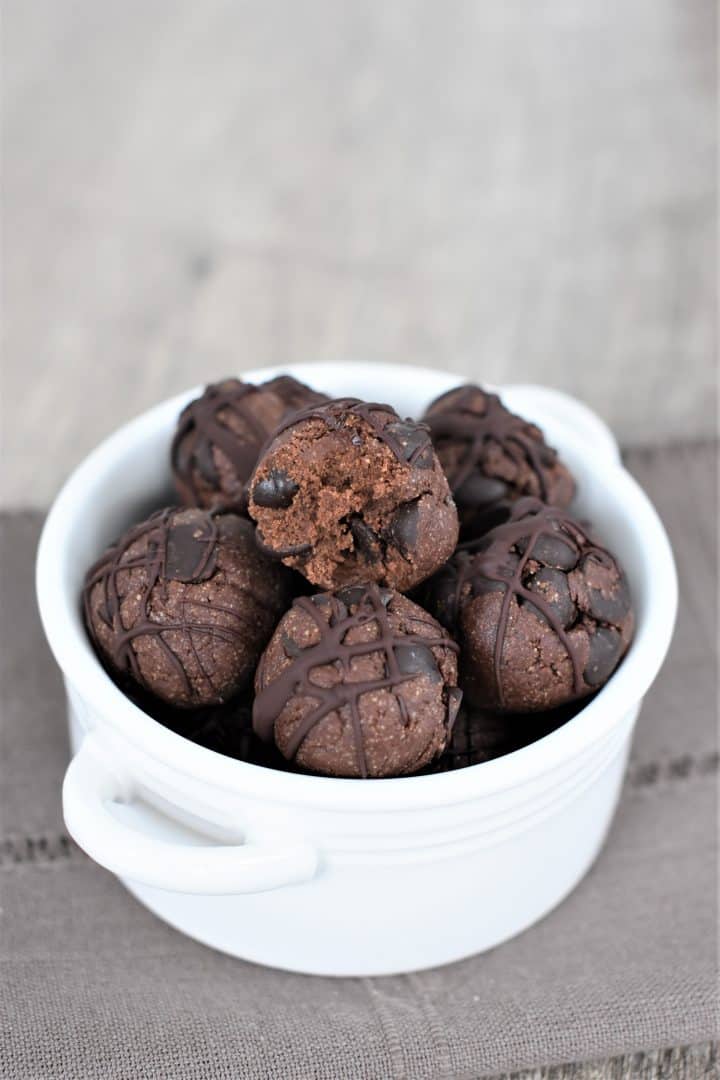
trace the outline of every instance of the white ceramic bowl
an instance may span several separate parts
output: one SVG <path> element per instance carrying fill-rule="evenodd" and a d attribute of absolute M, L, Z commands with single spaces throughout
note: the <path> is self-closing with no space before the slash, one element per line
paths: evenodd
<path fill-rule="evenodd" d="M 567 724 L 532 745 L 490 762 L 443 774 L 366 782 L 281 773 L 231 759 L 189 742 L 158 724 L 123 696 L 101 667 L 84 632 L 78 599 L 85 570 L 110 540 L 169 493 L 168 446 L 178 411 L 194 391 L 163 403 L 117 431 L 83 462 L 64 486 L 47 518 L 38 553 L 37 584 L 40 611 L 49 642 L 65 678 L 73 751 L 63 790 L 65 820 L 71 834 L 93 859 L 119 876 L 141 902 L 178 929 L 214 947 L 250 960 L 306 973 L 368 975 L 403 972 L 443 964 L 485 950 L 518 933 L 549 911 L 577 884 L 599 851 L 616 804 L 635 721 L 643 696 L 659 671 L 671 638 L 677 603 L 676 575 L 668 539 L 649 500 L 621 464 L 613 438 L 595 414 L 566 395 L 538 387 L 508 386 L 500 389 L 507 406 L 540 424 L 579 480 L 578 512 L 591 518 L 627 569 L 637 614 L 637 633 L 626 659 L 601 692 Z M 449 373 L 405 366 L 341 364 L 297 366 L 286 370 L 330 393 L 390 402 L 404 414 L 417 415 L 434 396 L 463 380 Z M 263 381 L 282 369 L 245 372 L 249 381 Z"/>

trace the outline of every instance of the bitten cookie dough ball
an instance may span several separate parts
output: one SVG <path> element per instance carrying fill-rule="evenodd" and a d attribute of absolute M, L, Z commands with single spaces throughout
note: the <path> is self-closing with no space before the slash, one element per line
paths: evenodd
<path fill-rule="evenodd" d="M 453 552 L 458 536 L 457 513 L 446 480 L 433 449 L 427 429 L 410 420 L 401 420 L 390 406 L 342 399 L 301 412 L 282 424 L 258 464 L 250 484 L 249 512 L 258 524 L 258 539 L 266 550 L 301 572 L 313 583 L 328 590 L 363 581 L 373 581 L 405 591 L 433 573 Z"/>
<path fill-rule="evenodd" d="M 514 712 L 547 710 L 581 698 L 600 688 L 614 671 L 631 642 L 634 624 L 629 587 L 624 573 L 615 556 L 594 542 L 584 527 L 559 509 L 546 506 L 533 498 L 516 501 L 509 520 L 491 530 L 480 540 L 461 549 L 428 586 L 425 597 L 428 606 L 443 624 L 456 630 L 462 647 L 461 682 L 470 702 L 482 708 L 497 708 Z"/>
<path fill-rule="evenodd" d="M 247 501 L 246 486 L 264 444 L 283 418 L 325 398 L 290 376 L 281 376 L 257 387 L 233 378 L 208 386 L 200 397 L 189 403 L 180 415 L 171 450 L 171 462 L 176 488 L 183 503 L 192 506 L 244 510 Z"/>
<path fill-rule="evenodd" d="M 457 686 L 456 644 L 426 611 L 396 592 L 371 584 L 300 598 L 283 617 L 260 662 L 255 678 L 254 729 L 264 741 L 273 739 L 284 757 L 311 771 L 341 777 L 391 777 L 416 772 L 444 751 L 462 698 Z"/>
<path fill-rule="evenodd" d="M 452 390 L 438 398 L 430 405 L 423 419 L 429 426 L 436 451 L 448 478 L 457 506 L 464 538 L 473 538 L 506 519 L 512 502 L 522 496 L 534 496 L 550 504 L 564 508 L 570 504 L 575 490 L 573 478 L 554 450 L 547 445 L 539 428 L 508 411 L 498 397 L 474 385 L 466 385 Z"/>
<path fill-rule="evenodd" d="M 125 533 L 87 573 L 83 595 L 85 622 L 94 646 L 110 670 L 131 686 L 135 685 L 172 706 L 194 708 L 226 702 L 251 681 L 256 662 L 286 604 L 285 570 L 257 551 L 252 523 L 237 516 L 192 509 L 165 509 Z"/>

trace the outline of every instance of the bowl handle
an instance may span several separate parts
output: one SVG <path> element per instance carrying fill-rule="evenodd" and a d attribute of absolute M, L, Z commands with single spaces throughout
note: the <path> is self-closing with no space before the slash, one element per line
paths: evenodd
<path fill-rule="evenodd" d="M 132 796 L 131 786 L 107 763 L 107 752 L 99 745 L 97 733 L 89 733 L 69 766 L 63 783 L 63 813 L 68 830 L 76 842 L 93 860 L 120 877 L 169 891 L 210 895 L 254 893 L 306 881 L 313 877 L 317 868 L 317 851 L 301 841 L 273 836 L 238 845 L 176 843 L 146 835 L 138 828 L 125 824 L 111 810 L 109 804 L 115 801 L 128 802 Z"/>

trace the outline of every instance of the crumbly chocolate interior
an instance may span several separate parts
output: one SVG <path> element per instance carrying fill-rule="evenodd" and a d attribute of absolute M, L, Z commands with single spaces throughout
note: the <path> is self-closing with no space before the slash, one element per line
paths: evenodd
<path fill-rule="evenodd" d="M 390 407 L 336 402 L 302 414 L 278 434 L 261 459 L 251 480 L 249 511 L 257 523 L 262 545 L 321 588 L 331 589 L 362 581 L 373 581 L 405 591 L 429 575 L 454 551 L 458 529 L 456 511 L 445 478 L 424 429 L 410 421 L 401 421 Z"/>

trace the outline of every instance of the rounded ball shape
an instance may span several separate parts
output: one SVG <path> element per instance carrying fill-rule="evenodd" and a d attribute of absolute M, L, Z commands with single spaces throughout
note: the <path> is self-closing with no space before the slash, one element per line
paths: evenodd
<path fill-rule="evenodd" d="M 263 445 L 285 416 L 327 398 L 289 376 L 281 376 L 257 386 L 232 378 L 208 386 L 200 397 L 189 403 L 181 413 L 171 449 L 171 462 L 176 488 L 184 505 L 243 510 L 247 503 L 246 487 Z"/>
<path fill-rule="evenodd" d="M 563 509 L 571 503 L 576 486 L 568 470 L 559 460 L 555 451 L 546 444 L 540 429 L 507 410 L 498 397 L 474 385 L 465 385 L 452 390 L 436 399 L 429 407 L 423 419 L 429 426 L 436 451 L 446 474 L 457 505 L 464 538 L 476 537 L 507 518 L 511 504 L 521 496 L 533 496 Z"/>
<path fill-rule="evenodd" d="M 371 583 L 297 599 L 280 622 L 256 670 L 253 722 L 256 733 L 266 741 L 273 739 L 284 757 L 311 771 L 341 777 L 391 777 L 416 772 L 441 754 L 449 739 L 462 696 L 457 687 L 457 645 L 426 611 L 396 592 Z"/>
<path fill-rule="evenodd" d="M 434 572 L 450 556 L 458 539 L 457 511 L 425 427 L 410 420 L 402 420 L 390 406 L 343 399 L 303 411 L 283 423 L 260 459 L 250 484 L 249 512 L 258 524 L 258 538 L 266 551 L 303 573 L 312 583 L 328 590 L 370 580 L 405 592 Z"/>
<path fill-rule="evenodd" d="M 255 665 L 286 603 L 285 571 L 258 552 L 251 522 L 238 516 L 191 509 L 164 509 L 127 531 L 87 573 L 83 594 L 85 623 L 93 644 L 109 669 L 132 689 L 136 687 L 175 707 L 193 708 L 224 703 L 251 682 Z"/>
<path fill-rule="evenodd" d="M 613 554 L 596 544 L 582 525 L 558 508 L 548 507 L 533 498 L 516 501 L 508 521 L 493 529 L 477 542 L 463 546 L 428 586 L 425 602 L 443 624 L 455 629 L 462 646 L 461 681 L 469 700 L 478 707 L 516 712 L 532 712 L 554 708 L 579 699 L 599 689 L 614 671 L 631 642 L 634 624 L 629 588 L 624 572 Z"/>

